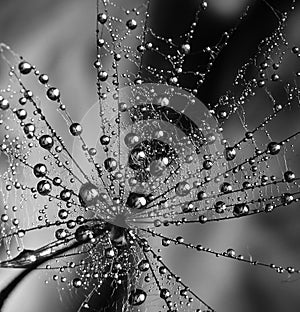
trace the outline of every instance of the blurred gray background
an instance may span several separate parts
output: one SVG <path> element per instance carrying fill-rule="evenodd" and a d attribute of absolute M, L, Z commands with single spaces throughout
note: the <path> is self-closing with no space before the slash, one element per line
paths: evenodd
<path fill-rule="evenodd" d="M 5 42 L 48 75 L 53 83 L 60 88 L 64 102 L 72 113 L 72 117 L 79 120 L 96 100 L 95 73 L 92 65 L 95 58 L 95 11 L 96 5 L 94 0 L 0 0 L 0 42 Z M 178 248 L 169 255 L 168 262 L 196 292 L 219 312 L 288 311 L 300 311 L 300 280 L 286 282 L 286 276 L 280 276 L 266 269 L 252 267 L 242 263 L 189 252 L 183 249 Z M 254 259 L 281 264 L 287 266 L 292 265 L 300 267 L 300 248 L 299 205 L 292 208 L 283 209 L 271 215 L 262 215 L 244 219 L 200 226 L 183 227 L 176 230 L 185 237 L 185 241 L 197 242 L 217 250 L 225 250 L 231 247 L 246 255 L 252 255 Z M 218 64 L 209 81 L 198 97 L 205 103 L 212 101 L 219 96 L 231 85 L 234 74 L 239 67 L 255 49 L 259 38 L 266 32 L 267 25 L 274 23 L 257 8 L 253 15 L 258 14 L 255 24 L 259 24 L 256 29 L 252 24 L 243 29 L 244 33 L 240 35 L 246 42 L 234 43 L 224 52 L 223 61 Z M 72 306 L 72 298 L 65 294 L 61 295 L 59 289 L 54 281 L 44 286 L 43 273 L 35 272 L 20 285 L 6 305 L 4 312 L 29 312 L 76 311 L 76 307 Z M 225 29 L 237 20 L 247 1 L 235 0 L 211 0 L 210 9 L 212 13 L 204 20 L 203 34 L 198 37 L 213 43 L 216 35 L 215 29 Z M 290 20 L 287 36 L 296 43 L 300 43 L 298 36 L 300 14 L 299 9 Z M 168 6 L 170 12 L 180 10 L 180 5 L 194 7 L 195 1 L 167 1 L 164 5 Z M 2 288 L 17 272 L 0 269 L 0 284 Z M 173 28 L 171 22 L 163 16 L 154 16 L 158 21 L 157 27 Z M 291 60 L 282 70 L 282 76 L 287 75 L 296 66 Z M 295 128 L 299 122 L 299 117 L 289 121 L 291 129 Z M 254 109 L 249 118 L 255 123 L 257 116 Z M 228 126 L 229 135 L 235 131 Z M 0 76 L 6 69 L 0 68 Z M 155 1 L 158 8 L 161 3 Z"/>

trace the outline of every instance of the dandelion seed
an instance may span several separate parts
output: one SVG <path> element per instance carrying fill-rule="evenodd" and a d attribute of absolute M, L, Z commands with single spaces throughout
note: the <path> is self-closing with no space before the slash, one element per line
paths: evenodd
<path fill-rule="evenodd" d="M 164 35 L 156 31 L 152 19 L 153 1 L 149 0 L 131 8 L 106 0 L 97 0 L 96 58 L 94 62 L 98 101 L 81 120 L 73 120 L 67 104 L 63 104 L 63 91 L 49 83 L 51 77 L 41 73 L 32 62 L 17 54 L 5 44 L 0 44 L 0 56 L 8 69 L 7 84 L 0 91 L 1 151 L 9 163 L 1 173 L 1 200 L 3 204 L 0 243 L 6 251 L 0 263 L 0 268 L 23 268 L 23 272 L 1 292 L 1 308 L 8 297 L 23 278 L 35 269 L 52 272 L 52 281 L 82 297 L 78 311 L 215 311 L 214 302 L 194 290 L 189 280 L 181 276 L 165 258 L 175 248 L 198 255 L 202 254 L 259 267 L 290 276 L 299 274 L 300 270 L 290 265 L 272 264 L 256 255 L 248 256 L 226 246 L 220 251 L 202 245 L 199 236 L 196 243 L 176 231 L 195 224 L 199 227 L 231 220 L 239 222 L 244 218 L 281 209 L 289 209 L 299 201 L 299 167 L 293 160 L 297 155 L 300 130 L 295 131 L 284 125 L 283 115 L 299 114 L 299 102 L 298 75 L 294 73 L 287 80 L 280 71 L 283 62 L 290 57 L 297 57 L 299 48 L 286 39 L 287 16 L 294 14 L 294 0 L 285 10 L 280 10 L 265 1 L 261 2 L 276 21 L 273 31 L 261 41 L 255 54 L 239 69 L 231 87 L 212 104 L 204 104 L 199 98 L 220 56 L 248 17 L 251 7 L 247 8 L 235 25 L 223 32 L 216 42 L 204 47 L 195 43 L 200 20 L 210 13 L 209 2 L 199 2 L 196 8 L 191 8 L 189 25 L 180 34 Z M 58 134 L 46 112 L 50 106 L 64 120 L 68 135 Z M 30 249 L 26 246 L 32 238 L 38 237 L 42 231 L 48 232 L 43 242 Z M 257 101 L 266 102 L 258 115 L 251 106 L 257 107 Z M 190 66 L 195 56 L 200 57 L 204 65 Z M 256 114 L 255 123 L 247 115 Z M 230 132 L 231 123 L 235 125 L 235 130 Z"/>

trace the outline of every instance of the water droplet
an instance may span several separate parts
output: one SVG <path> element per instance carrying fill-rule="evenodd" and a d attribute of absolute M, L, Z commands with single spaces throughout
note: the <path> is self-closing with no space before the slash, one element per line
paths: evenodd
<path fill-rule="evenodd" d="M 75 232 L 75 239 L 79 242 L 89 241 L 93 236 L 93 232 L 90 228 L 90 227 L 86 225 L 81 225 L 83 226 L 78 227 Z"/>
<path fill-rule="evenodd" d="M 49 135 L 44 135 L 39 138 L 39 143 L 42 148 L 49 150 L 53 147 L 54 143 L 53 138 Z"/>
<path fill-rule="evenodd" d="M 57 101 L 60 97 L 60 93 L 59 89 L 58 89 L 54 87 L 50 87 L 47 91 L 47 96 L 50 100 L 55 101 Z"/>
<path fill-rule="evenodd" d="M 140 139 L 138 135 L 134 133 L 129 133 L 124 137 L 124 141 L 127 146 L 130 150 L 132 148 L 137 144 L 138 144 Z"/>
<path fill-rule="evenodd" d="M 126 203 L 127 206 L 132 209 L 140 209 L 147 205 L 147 199 L 144 194 L 137 193 L 131 192 L 128 197 Z"/>
<path fill-rule="evenodd" d="M 61 191 L 60 194 L 60 199 L 64 201 L 66 201 L 70 200 L 70 199 L 72 195 L 72 191 L 67 189 L 65 189 Z"/>
<path fill-rule="evenodd" d="M 52 189 L 52 187 L 49 181 L 45 180 L 40 180 L 42 181 L 38 182 L 37 186 L 37 190 L 39 194 L 44 196 L 49 195 Z"/>
<path fill-rule="evenodd" d="M 242 204 L 238 204 L 234 205 L 233 213 L 236 217 L 240 217 L 241 216 L 246 215 L 248 214 L 250 210 L 248 205 L 241 203 Z"/>
<path fill-rule="evenodd" d="M 176 195 L 180 196 L 184 197 L 182 196 L 187 196 L 190 192 L 191 191 L 191 187 L 188 182 L 185 181 L 177 183 L 175 190 Z"/>
<path fill-rule="evenodd" d="M 45 84 L 47 84 L 49 80 L 49 77 L 45 74 L 41 74 L 39 77 L 39 79 L 40 83 Z"/>
<path fill-rule="evenodd" d="M 141 272 L 145 272 L 149 270 L 150 266 L 148 261 L 144 259 L 143 260 L 142 259 L 138 265 L 138 267 Z"/>
<path fill-rule="evenodd" d="M 115 252 L 113 248 L 106 248 L 105 250 L 105 254 L 106 258 L 114 258 L 115 256 Z"/>
<path fill-rule="evenodd" d="M 114 171 L 117 167 L 117 162 L 114 158 L 108 157 L 110 158 L 105 159 L 104 164 L 105 169 L 109 172 L 110 172 Z"/>
<path fill-rule="evenodd" d="M 87 206 L 87 207 L 96 205 L 96 204 L 100 199 L 99 195 L 99 191 L 97 187 L 91 183 L 85 183 L 80 187 L 79 194 L 79 198 L 81 203 L 85 206 Z"/>
<path fill-rule="evenodd" d="M 270 142 L 268 145 L 268 150 L 271 155 L 275 155 L 279 153 L 281 148 L 280 144 L 279 144 L 275 142 Z"/>
<path fill-rule="evenodd" d="M 100 143 L 103 145 L 108 145 L 110 142 L 110 138 L 106 135 L 102 135 L 100 138 Z"/>
<path fill-rule="evenodd" d="M 60 240 L 64 240 L 66 238 L 67 234 L 66 230 L 61 228 L 61 229 L 56 230 L 55 235 L 56 239 Z"/>
<path fill-rule="evenodd" d="M 21 120 L 22 120 L 26 119 L 27 115 L 27 111 L 24 109 L 18 109 L 16 112 L 17 117 Z"/>
<path fill-rule="evenodd" d="M 99 71 L 98 76 L 99 80 L 103 82 L 107 80 L 108 77 L 108 73 L 105 71 Z"/>
<path fill-rule="evenodd" d="M 1 95 L 0 98 L 0 109 L 2 110 L 6 110 L 8 109 L 10 105 L 9 106 L 9 102 L 6 98 L 5 100 Z"/>
<path fill-rule="evenodd" d="M 137 22 L 133 19 L 131 19 L 126 22 L 126 26 L 131 30 L 134 30 L 137 26 Z"/>
<path fill-rule="evenodd" d="M 77 278 L 74 278 L 72 282 L 73 286 L 76 288 L 80 288 L 82 286 L 82 282 L 81 279 Z"/>
<path fill-rule="evenodd" d="M 191 49 L 191 48 L 190 44 L 186 44 L 188 43 L 184 44 L 183 44 L 180 49 L 181 53 L 185 54 L 189 54 Z"/>
<path fill-rule="evenodd" d="M 82 128 L 80 124 L 78 123 L 73 123 L 72 125 L 71 123 L 70 129 L 69 127 L 70 133 L 74 136 L 79 136 L 82 132 Z"/>
<path fill-rule="evenodd" d="M 226 209 L 226 205 L 223 201 L 219 201 L 215 203 L 215 206 L 214 206 L 217 213 L 224 213 Z"/>
<path fill-rule="evenodd" d="M 98 22 L 102 24 L 106 23 L 106 22 L 108 18 L 106 14 L 104 13 L 99 13 L 97 17 Z"/>
<path fill-rule="evenodd" d="M 283 204 L 287 205 L 292 203 L 294 200 L 294 196 L 292 194 L 288 193 L 283 193 L 281 199 Z"/>
<path fill-rule="evenodd" d="M 228 193 L 232 191 L 233 189 L 231 184 L 227 182 L 223 182 L 225 183 L 222 183 L 220 187 L 220 191 L 223 193 Z"/>
<path fill-rule="evenodd" d="M 144 303 L 147 297 L 147 296 L 146 292 L 141 289 L 137 288 L 137 289 L 131 291 L 130 293 L 129 300 L 129 304 L 133 306 L 138 306 Z"/>
<path fill-rule="evenodd" d="M 34 175 L 38 178 L 46 176 L 47 172 L 47 167 L 43 164 L 39 163 L 35 165 L 33 169 Z"/>
<path fill-rule="evenodd" d="M 18 67 L 21 74 L 26 75 L 30 73 L 32 69 L 31 63 L 30 65 L 28 62 L 23 61 L 21 62 L 20 62 Z"/>
<path fill-rule="evenodd" d="M 164 288 L 160 290 L 160 297 L 163 299 L 168 299 L 171 295 L 169 290 L 165 288 Z"/>
<path fill-rule="evenodd" d="M 235 148 L 231 147 L 227 147 L 225 150 L 224 155 L 225 153 L 225 158 L 228 162 L 229 161 L 233 160 L 236 156 L 236 152 Z"/>
<path fill-rule="evenodd" d="M 286 182 L 292 182 L 294 181 L 296 177 L 294 172 L 290 171 L 286 171 L 284 174 L 284 178 Z"/>

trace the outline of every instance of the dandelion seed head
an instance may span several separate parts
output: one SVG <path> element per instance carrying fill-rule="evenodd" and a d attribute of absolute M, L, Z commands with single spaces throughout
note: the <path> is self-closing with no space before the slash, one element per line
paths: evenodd
<path fill-rule="evenodd" d="M 297 155 L 299 133 L 287 126 L 275 128 L 274 123 L 283 124 L 282 114 L 299 113 L 297 74 L 286 80 L 280 71 L 286 55 L 298 55 L 298 48 L 289 44 L 285 34 L 287 13 L 264 3 L 276 21 L 275 29 L 259 43 L 257 51 L 238 71 L 231 88 L 210 104 L 200 100 L 210 76 L 223 52 L 249 14 L 247 8 L 236 24 L 222 33 L 217 41 L 203 47 L 195 41 L 201 17 L 209 13 L 209 4 L 204 1 L 190 11 L 191 20 L 180 35 L 162 34 L 153 26 L 151 0 L 127 9 L 117 3 L 97 0 L 95 78 L 97 101 L 80 120 L 75 120 L 67 102 L 63 102 L 64 91 L 52 84 L 52 77 L 41 73 L 37 67 L 17 54 L 5 44 L 0 44 L 0 54 L 8 70 L 7 76 L 8 84 L 0 91 L 1 135 L 1 149 L 6 164 L 1 175 L 1 201 L 4 207 L 1 216 L 1 243 L 7 254 L 0 263 L 1 268 L 38 268 L 49 273 L 51 282 L 59 283 L 58 289 L 72 292 L 80 296 L 79 312 L 105 308 L 130 311 L 214 311 L 214 303 L 190 287 L 189 280 L 176 271 L 168 259 L 176 248 L 186 253 L 204 254 L 291 275 L 299 274 L 299 270 L 289 265 L 271 264 L 255 255 L 239 254 L 236 248 L 223 247 L 221 251 L 199 243 L 201 237 L 193 235 L 196 242 L 179 233 L 189 226 L 206 227 L 210 225 L 242 220 L 266 212 L 269 216 L 279 209 L 288 209 L 299 201 L 298 167 L 289 159 Z M 59 131 L 50 115 L 51 110 L 63 121 L 65 130 Z M 202 56 L 204 64 L 193 66 L 193 58 Z M 254 119 L 248 118 L 252 114 L 258 115 Z"/>

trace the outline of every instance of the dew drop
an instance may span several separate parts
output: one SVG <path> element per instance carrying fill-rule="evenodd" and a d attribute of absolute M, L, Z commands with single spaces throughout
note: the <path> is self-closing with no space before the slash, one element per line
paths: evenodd
<path fill-rule="evenodd" d="M 113 248 L 106 248 L 105 250 L 105 254 L 106 258 L 114 258 L 115 254 L 115 252 Z"/>
<path fill-rule="evenodd" d="M 108 76 L 108 73 L 105 71 L 100 71 L 98 74 L 98 76 L 99 80 L 103 82 L 107 80 Z"/>
<path fill-rule="evenodd" d="M 275 142 L 270 142 L 268 145 L 268 150 L 271 155 L 275 155 L 279 153 L 281 148 L 280 144 L 279 144 Z"/>
<path fill-rule="evenodd" d="M 137 144 L 138 144 L 140 139 L 138 135 L 134 133 L 129 133 L 125 136 L 124 141 L 127 146 L 127 147 L 131 149 L 132 148 Z"/>
<path fill-rule="evenodd" d="M 60 93 L 59 89 L 55 88 L 56 87 L 52 87 L 48 89 L 47 92 L 47 96 L 50 100 L 55 101 L 57 101 L 60 97 Z"/>
<path fill-rule="evenodd" d="M 44 135 L 39 138 L 39 143 L 42 148 L 49 150 L 53 147 L 54 143 L 53 138 L 49 135 Z"/>
<path fill-rule="evenodd" d="M 117 161 L 113 158 L 110 157 L 110 158 L 105 159 L 104 164 L 105 169 L 109 172 L 110 172 L 114 171 L 117 167 Z"/>
<path fill-rule="evenodd" d="M 72 195 L 72 191 L 67 189 L 65 189 L 61 191 L 60 194 L 60 199 L 64 200 L 62 201 L 66 201 L 70 200 L 70 199 Z"/>
<path fill-rule="evenodd" d="M 84 242 L 89 240 L 93 237 L 93 233 L 89 226 L 85 225 L 81 225 L 83 226 L 78 227 L 75 232 L 75 239 L 79 242 Z"/>
<path fill-rule="evenodd" d="M 147 296 L 146 292 L 141 289 L 137 288 L 137 289 L 131 291 L 130 293 L 129 300 L 129 304 L 133 306 L 138 306 L 144 303 L 147 297 Z"/>
<path fill-rule="evenodd" d="M 237 204 L 234 206 L 233 213 L 236 217 L 240 217 L 241 216 L 246 215 L 248 214 L 250 210 L 248 205 L 241 203 L 242 204 Z"/>
<path fill-rule="evenodd" d="M 147 205 L 147 199 L 144 194 L 137 193 L 133 192 L 131 192 L 128 197 L 126 203 L 127 206 L 132 209 L 140 209 Z"/>
<path fill-rule="evenodd" d="M 82 282 L 81 279 L 77 278 L 74 278 L 72 282 L 73 286 L 76 288 L 80 288 L 82 286 Z"/>
<path fill-rule="evenodd" d="M 79 136 L 82 132 L 82 128 L 80 124 L 78 123 L 73 123 L 72 125 L 71 123 L 70 129 L 69 127 L 70 133 L 74 136 Z"/>
<path fill-rule="evenodd" d="M 31 64 L 27 63 L 29 62 L 23 61 L 19 63 L 18 67 L 21 74 L 26 75 L 30 73 L 32 69 L 32 68 Z"/>
<path fill-rule="evenodd" d="M 90 184 L 89 182 L 84 184 L 80 187 L 79 194 L 79 198 L 81 203 L 85 206 L 91 206 L 96 205 L 97 201 L 100 199 L 99 195 L 99 191 L 97 187 L 91 183 Z"/>
<path fill-rule="evenodd" d="M 37 190 L 39 194 L 44 196 L 49 195 L 52 189 L 52 187 L 49 181 L 45 180 L 40 180 L 42 181 L 38 182 L 37 186 Z"/>
<path fill-rule="evenodd" d="M 150 266 L 148 261 L 144 259 L 143 260 L 142 259 L 138 265 L 139 270 L 142 272 L 147 272 L 145 271 L 149 270 Z"/>
<path fill-rule="evenodd" d="M 185 181 L 177 183 L 176 188 L 175 186 L 175 191 L 176 195 L 181 196 L 181 197 L 186 196 L 190 193 L 191 189 L 191 187 L 189 183 Z"/>
<path fill-rule="evenodd" d="M 1 95 L 0 98 L 0 109 L 2 110 L 6 110 L 10 107 L 9 102 L 6 98 L 5 100 Z"/>
<path fill-rule="evenodd" d="M 17 117 L 21 120 L 22 120 L 26 119 L 27 115 L 27 111 L 24 109 L 18 109 L 16 112 Z"/>
<path fill-rule="evenodd" d="M 168 299 L 171 295 L 169 290 L 165 288 L 164 288 L 160 290 L 160 297 L 163 299 Z"/>
<path fill-rule="evenodd" d="M 282 193 L 281 199 L 282 203 L 286 205 L 291 204 L 294 200 L 294 198 L 292 194 L 288 193 L 284 193 L 283 195 Z"/>
<path fill-rule="evenodd" d="M 225 155 L 225 159 L 228 161 L 229 161 L 233 160 L 236 156 L 236 152 L 235 148 L 231 147 L 227 147 L 225 150 L 224 155 Z"/>
<path fill-rule="evenodd" d="M 184 44 L 183 44 L 180 49 L 180 52 L 183 54 L 189 54 L 191 49 L 191 48 L 190 44 L 186 44 L 188 43 Z"/>
<path fill-rule="evenodd" d="M 215 203 L 215 206 L 214 206 L 217 213 L 224 213 L 226 209 L 226 205 L 223 201 L 219 201 Z"/>
<path fill-rule="evenodd" d="M 106 135 L 102 135 L 100 138 L 100 143 L 103 145 L 108 145 L 110 142 L 110 137 Z"/>
<path fill-rule="evenodd" d="M 137 22 L 133 19 L 131 19 L 126 22 L 126 26 L 131 30 L 134 30 L 137 26 Z"/>
<path fill-rule="evenodd" d="M 25 124 L 23 129 L 25 134 L 29 137 L 32 138 L 35 131 L 35 125 L 31 123 L 27 123 L 29 124 Z"/>
<path fill-rule="evenodd" d="M 57 231 L 56 229 L 55 235 L 56 239 L 60 240 L 64 240 L 66 238 L 67 234 L 66 230 L 64 229 L 58 229 Z"/>
<path fill-rule="evenodd" d="M 225 183 L 222 183 L 220 187 L 220 191 L 223 193 L 228 193 L 232 191 L 232 189 L 233 189 L 231 184 L 227 182 L 223 182 Z"/>
<path fill-rule="evenodd" d="M 108 18 L 106 14 L 104 13 L 99 13 L 97 17 L 98 22 L 102 24 L 105 24 Z"/>
<path fill-rule="evenodd" d="M 38 178 L 46 176 L 47 172 L 47 168 L 46 165 L 42 164 L 43 163 L 39 163 L 35 165 L 33 169 L 34 175 Z"/>
<path fill-rule="evenodd" d="M 39 76 L 39 80 L 41 84 L 47 84 L 49 80 L 49 78 L 46 74 L 42 74 Z"/>
<path fill-rule="evenodd" d="M 290 171 L 286 171 L 284 174 L 284 178 L 286 182 L 292 182 L 294 181 L 296 177 L 294 172 Z"/>

